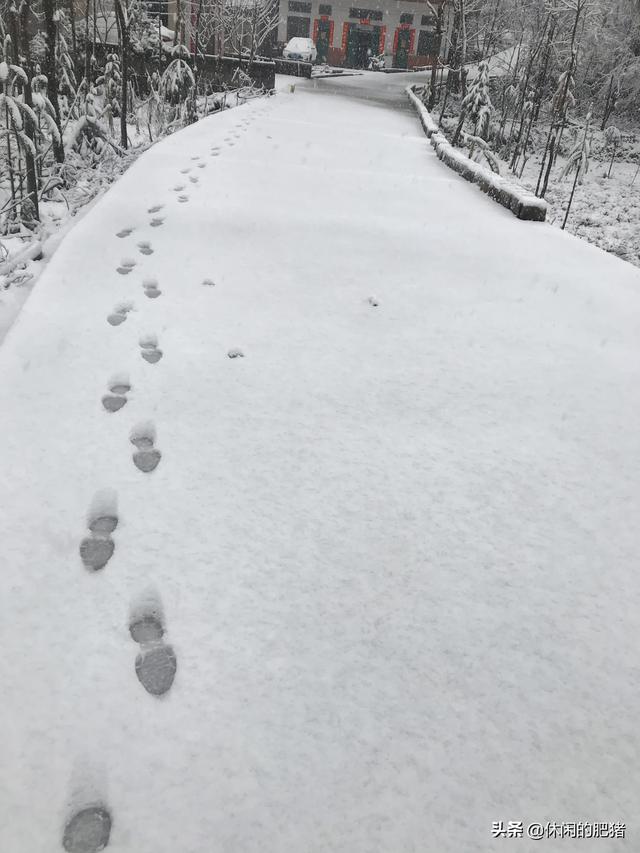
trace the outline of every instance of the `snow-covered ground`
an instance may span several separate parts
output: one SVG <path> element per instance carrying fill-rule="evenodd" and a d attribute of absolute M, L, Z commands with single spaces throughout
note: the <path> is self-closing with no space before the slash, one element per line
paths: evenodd
<path fill-rule="evenodd" d="M 75 227 L 58 249 L 0 349 L 0 610 L 1 680 L 0 851 L 46 853 L 61 849 L 65 823 L 84 805 L 101 805 L 112 820 L 109 849 L 116 853 L 410 853 L 543 849 L 537 841 L 492 839 L 492 821 L 623 821 L 633 849 L 640 770 L 638 639 L 640 628 L 637 519 L 639 514 L 640 271 L 551 226 L 519 221 L 438 162 L 413 113 L 337 95 L 341 81 L 300 81 L 295 90 L 195 124 L 150 149 Z M 178 662 L 174 683 L 162 697 L 144 690 L 146 654 L 165 654 L 165 669 L 150 674 L 168 687 L 172 671 L 169 643 Z M 624 841 L 565 839 L 548 849 L 619 851 Z M 153 614 L 165 645 L 131 638 L 130 624 Z M 88 562 L 114 551 L 101 571 L 89 572 L 79 554 Z M 372 74 L 343 83 L 369 87 Z"/>

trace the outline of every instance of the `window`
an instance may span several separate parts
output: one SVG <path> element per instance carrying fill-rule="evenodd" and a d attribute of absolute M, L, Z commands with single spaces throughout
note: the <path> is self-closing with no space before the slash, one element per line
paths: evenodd
<path fill-rule="evenodd" d="M 332 12 L 332 6 L 329 4 L 324 4 L 320 3 L 319 6 L 319 16 L 331 16 Z"/>
<path fill-rule="evenodd" d="M 289 0 L 288 7 L 290 12 L 306 13 L 311 14 L 311 2 L 300 2 L 300 0 Z"/>
<path fill-rule="evenodd" d="M 439 52 L 439 40 L 437 35 L 435 32 L 426 30 L 421 30 L 419 34 L 418 41 L 417 54 L 420 56 L 437 56 Z"/>
<path fill-rule="evenodd" d="M 400 16 L 400 24 L 413 24 L 414 18 L 413 14 L 409 13 L 402 13 Z"/>
<path fill-rule="evenodd" d="M 288 16 L 287 21 L 287 41 L 295 37 L 301 37 L 308 38 L 310 33 L 310 19 L 308 18 L 295 16 Z"/>
<path fill-rule="evenodd" d="M 383 17 L 383 14 L 381 10 L 372 10 L 364 8 L 352 7 L 349 11 L 349 17 L 361 20 L 366 19 L 370 20 L 381 21 Z"/>

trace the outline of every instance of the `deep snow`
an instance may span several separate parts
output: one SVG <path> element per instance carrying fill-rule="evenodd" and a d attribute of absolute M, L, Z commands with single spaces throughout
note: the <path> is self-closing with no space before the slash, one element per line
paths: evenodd
<path fill-rule="evenodd" d="M 149 150 L 65 238 L 0 349 L 1 732 L 0 851 L 46 853 L 61 849 L 65 823 L 78 808 L 101 805 L 109 810 L 113 853 L 382 853 L 538 850 L 545 844 L 491 838 L 491 821 L 626 820 L 630 845 L 637 834 L 640 585 L 638 578 L 640 271 L 550 226 L 519 221 L 439 163 L 413 114 L 339 97 L 337 80 L 297 85 L 295 91 L 202 121 Z M 138 620 L 153 615 L 177 661 L 175 680 L 163 696 L 149 695 L 136 673 Z M 80 542 L 110 539 L 115 551 L 101 571 L 90 573 L 80 558 Z M 561 850 L 619 851 L 622 841 L 564 841 Z M 161 453 L 156 469 L 145 474 L 133 462 L 140 447 Z M 127 396 L 120 410 L 106 411 L 102 397 Z"/>

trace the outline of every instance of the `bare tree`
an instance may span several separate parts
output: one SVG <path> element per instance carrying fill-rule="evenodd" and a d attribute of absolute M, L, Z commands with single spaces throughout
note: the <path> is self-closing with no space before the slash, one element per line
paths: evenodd
<path fill-rule="evenodd" d="M 45 72 L 47 79 L 47 94 L 54 111 L 55 120 L 59 131 L 61 127 L 61 121 L 58 95 L 59 89 L 57 64 L 56 59 L 56 49 L 58 38 L 57 29 L 56 0 L 43 0 L 43 7 L 46 30 L 46 41 Z M 61 139 L 54 137 L 53 148 L 55 159 L 59 162 L 64 162 L 64 149 Z"/>

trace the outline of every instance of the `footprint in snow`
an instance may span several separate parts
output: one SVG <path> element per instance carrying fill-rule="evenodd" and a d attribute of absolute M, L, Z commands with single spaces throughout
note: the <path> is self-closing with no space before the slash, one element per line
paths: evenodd
<path fill-rule="evenodd" d="M 103 569 L 114 553 L 115 545 L 111 535 L 118 525 L 117 500 L 115 493 L 111 490 L 103 490 L 94 496 L 88 518 L 88 528 L 91 534 L 82 540 L 79 548 L 81 560 L 88 571 L 95 572 Z"/>
<path fill-rule="evenodd" d="M 206 163 L 201 162 L 197 164 L 197 165 L 199 169 L 205 169 L 206 167 Z"/>
<path fill-rule="evenodd" d="M 107 317 L 107 321 L 113 326 L 117 326 L 125 321 L 129 312 L 133 309 L 133 305 L 130 303 L 121 303 L 116 306 L 113 312 Z"/>
<path fill-rule="evenodd" d="M 158 227 L 162 225 L 164 221 L 164 217 L 154 217 L 150 222 L 150 226 L 153 227 Z"/>
<path fill-rule="evenodd" d="M 147 335 L 140 338 L 139 343 L 141 350 L 141 357 L 151 364 L 157 363 L 163 356 L 163 352 L 158 348 L 156 335 Z"/>
<path fill-rule="evenodd" d="M 154 251 L 149 241 L 141 241 L 137 244 L 141 254 L 146 255 L 151 255 Z"/>
<path fill-rule="evenodd" d="M 189 181 L 194 184 L 198 183 L 199 179 L 197 176 L 190 176 Z"/>
<path fill-rule="evenodd" d="M 375 297 L 371 296 L 370 296 L 367 301 L 373 307 L 378 307 L 379 303 L 377 299 Z"/>
<path fill-rule="evenodd" d="M 201 159 L 199 155 L 194 155 L 196 156 L 192 156 L 191 159 L 193 161 L 197 161 Z"/>
<path fill-rule="evenodd" d="M 151 422 L 146 422 L 138 425 L 132 430 L 130 438 L 131 443 L 137 448 L 133 455 L 133 461 L 137 468 L 144 473 L 150 473 L 157 467 L 161 459 L 161 452 L 155 448 L 155 428 Z"/>
<path fill-rule="evenodd" d="M 191 171 L 191 167 L 187 167 L 181 170 L 181 174 L 187 174 Z"/>
<path fill-rule="evenodd" d="M 184 194 L 179 196 L 178 197 L 178 202 L 183 203 L 185 203 L 189 201 L 189 196 Z"/>
<path fill-rule="evenodd" d="M 134 230 L 132 227 L 128 227 L 121 230 L 116 234 L 117 237 L 122 238 L 128 237 L 133 231 Z"/>
<path fill-rule="evenodd" d="M 203 280 L 202 285 L 207 286 L 215 286 L 215 282 L 211 279 L 208 278 Z"/>
<path fill-rule="evenodd" d="M 176 656 L 173 648 L 164 641 L 165 629 L 162 605 L 158 597 L 151 592 L 131 611 L 129 629 L 132 639 L 142 648 L 135 661 L 135 669 L 138 679 L 147 692 L 156 696 L 164 695 L 172 686 L 177 668 Z"/>
<path fill-rule="evenodd" d="M 244 354 L 242 350 L 238 348 L 232 348 L 227 353 L 229 358 L 231 359 L 244 357 Z"/>
<path fill-rule="evenodd" d="M 117 272 L 122 275 L 126 275 L 130 273 L 136 265 L 136 261 L 130 258 L 126 258 L 121 261 L 120 266 L 117 268 Z"/>
<path fill-rule="evenodd" d="M 102 405 L 107 412 L 114 413 L 120 410 L 128 401 L 126 395 L 131 389 L 128 379 L 122 376 L 112 378 L 109 384 L 109 393 L 102 396 Z"/>
<path fill-rule="evenodd" d="M 212 150 L 210 156 L 212 157 L 216 157 L 220 155 L 220 151 L 218 150 Z"/>
<path fill-rule="evenodd" d="M 146 296 L 151 299 L 155 299 L 161 295 L 161 291 L 159 290 L 158 283 L 156 279 L 151 278 L 143 280 L 142 285 Z"/>
<path fill-rule="evenodd" d="M 151 214 L 159 212 L 163 207 L 163 205 L 161 204 L 156 204 L 148 209 L 148 213 L 152 213 Z"/>
<path fill-rule="evenodd" d="M 178 192 L 182 191 L 185 187 L 185 185 L 183 184 L 178 184 L 172 188 L 174 192 Z"/>
<path fill-rule="evenodd" d="M 76 811 L 66 823 L 63 834 L 62 844 L 67 853 L 96 853 L 105 849 L 109 843 L 112 821 L 109 810 L 101 802 Z"/>

